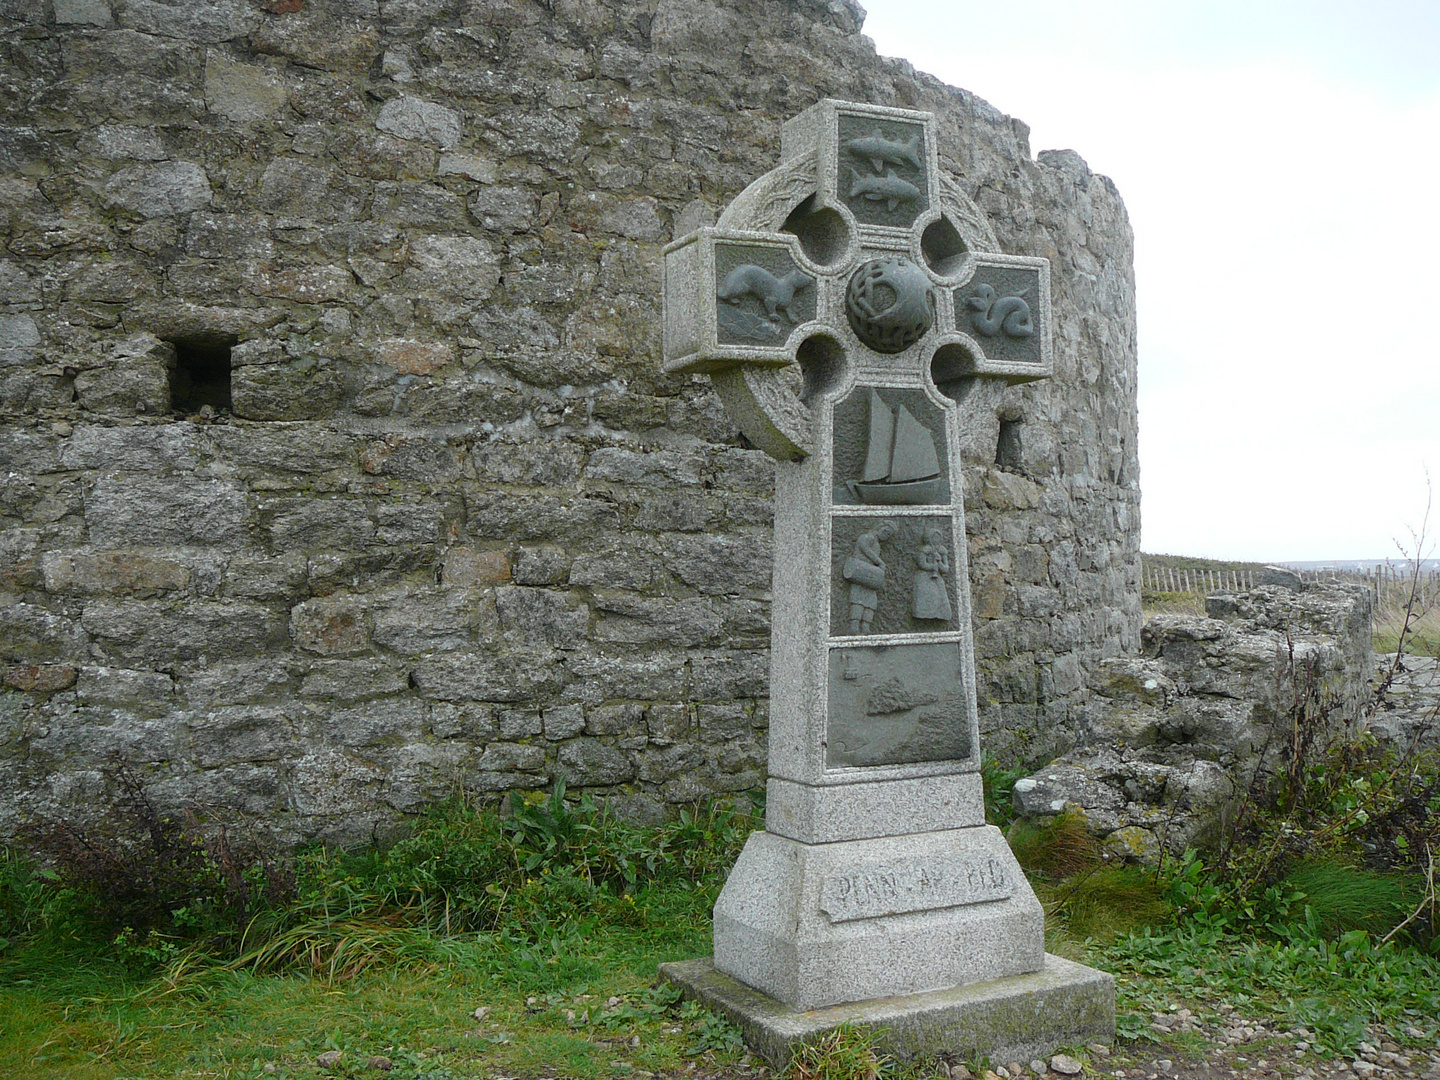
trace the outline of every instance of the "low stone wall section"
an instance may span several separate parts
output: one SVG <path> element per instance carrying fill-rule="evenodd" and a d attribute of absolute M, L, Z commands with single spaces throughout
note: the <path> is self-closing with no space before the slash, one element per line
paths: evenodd
<path fill-rule="evenodd" d="M 1263 586 L 1241 594 L 1218 593 L 1206 599 L 1207 617 L 1171 614 L 1154 615 L 1144 626 L 1144 655 L 1109 659 L 1096 667 L 1081 740 L 1073 750 L 1015 785 L 1014 806 L 1024 816 L 1041 819 L 1067 811 L 1082 814 L 1091 833 L 1116 856 L 1150 862 L 1211 840 L 1224 816 L 1262 770 L 1261 798 L 1268 789 L 1262 776 L 1281 766 L 1296 709 L 1308 701 L 1320 727 L 1319 741 L 1352 731 L 1367 718 L 1371 698 L 1373 594 L 1363 586 L 1295 583 L 1295 587 Z"/>

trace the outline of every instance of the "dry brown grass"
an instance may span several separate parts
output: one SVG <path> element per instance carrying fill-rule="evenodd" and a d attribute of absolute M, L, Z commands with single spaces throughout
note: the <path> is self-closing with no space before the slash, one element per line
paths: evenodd
<path fill-rule="evenodd" d="M 1406 637 L 1405 651 L 1413 655 L 1440 656 L 1440 606 L 1434 605 L 1424 609 L 1418 605 L 1411 619 L 1409 632 Z M 1376 652 L 1384 653 L 1397 652 L 1401 631 L 1405 624 L 1406 612 L 1403 606 L 1396 604 L 1382 604 L 1375 613 L 1374 647 Z"/>

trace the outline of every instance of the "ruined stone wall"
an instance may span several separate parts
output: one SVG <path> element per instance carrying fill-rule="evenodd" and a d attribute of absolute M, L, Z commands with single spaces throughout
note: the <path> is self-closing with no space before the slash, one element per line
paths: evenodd
<path fill-rule="evenodd" d="M 1143 626 L 1141 655 L 1111 658 L 1090 671 L 1090 687 L 1096 692 L 1079 719 L 1077 747 L 1015 785 L 1015 808 L 1022 815 L 1043 819 L 1064 811 L 1081 814 L 1089 830 L 1115 855 L 1149 863 L 1215 842 L 1225 819 L 1242 798 L 1265 799 L 1272 791 L 1298 729 L 1320 749 L 1373 719 L 1373 597 L 1367 587 L 1337 583 L 1303 583 L 1290 574 L 1290 584 L 1266 584 L 1241 593 L 1219 592 L 1206 598 L 1206 617 L 1181 613 L 1156 613 Z"/>
<path fill-rule="evenodd" d="M 972 96 L 875 55 L 853 2 L 642 0 L 0 0 L 0 411 L 0 673 L 0 834 L 30 815 L 80 815 L 102 804 L 106 758 L 123 754 L 162 803 L 237 807 L 273 822 L 286 837 L 357 838 L 450 792 L 547 787 L 557 776 L 619 799 L 635 814 L 764 780 L 772 465 L 726 422 L 705 378 L 659 376 L 659 254 L 665 242 L 707 220 L 778 158 L 780 123 L 824 95 L 937 111 L 942 162 L 991 217 L 1005 251 L 1053 260 L 1057 378 L 1024 388 L 989 388 L 966 479 L 984 731 L 990 751 L 1037 760 L 1069 745 L 1095 664 L 1139 645 L 1134 309 L 1129 225 L 1116 190 L 1069 151 L 1030 156 L 1025 128 Z"/>

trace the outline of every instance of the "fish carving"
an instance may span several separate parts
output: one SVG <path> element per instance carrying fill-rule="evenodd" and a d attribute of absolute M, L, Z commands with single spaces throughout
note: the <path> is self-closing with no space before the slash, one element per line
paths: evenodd
<path fill-rule="evenodd" d="M 883 173 L 885 163 L 899 166 L 907 165 L 916 169 L 921 167 L 919 156 L 920 135 L 916 135 L 907 142 L 886 139 L 877 127 L 874 135 L 848 140 L 844 146 L 858 157 L 869 160 L 877 173 Z"/>
<path fill-rule="evenodd" d="M 999 297 L 995 289 L 987 284 L 980 284 L 967 300 L 969 307 L 973 309 L 970 320 L 972 327 L 983 336 L 994 337 L 1003 332 L 1008 338 L 1025 338 L 1033 335 L 1034 329 L 1030 308 L 1026 301 L 1020 296 Z"/>
<path fill-rule="evenodd" d="M 850 198 L 860 197 L 870 201 L 885 202 L 888 209 L 893 211 L 899 203 L 916 201 L 921 193 L 916 186 L 899 177 L 890 174 L 880 176 L 862 175 L 852 167 L 851 171 Z"/>

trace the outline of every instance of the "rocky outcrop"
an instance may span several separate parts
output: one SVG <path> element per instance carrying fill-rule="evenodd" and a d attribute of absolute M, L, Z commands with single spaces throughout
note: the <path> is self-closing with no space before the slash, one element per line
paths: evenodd
<path fill-rule="evenodd" d="M 1320 738 L 1352 730 L 1364 717 L 1370 694 L 1372 599 L 1364 587 L 1297 583 L 1261 587 L 1241 594 L 1219 593 L 1206 599 L 1207 617 L 1157 614 L 1143 628 L 1144 655 L 1109 659 L 1096 667 L 1091 677 L 1092 698 L 1079 744 L 1070 752 L 1015 785 L 1014 802 L 1020 814 L 1037 818 L 1068 811 L 1083 815 L 1091 832 L 1118 856 L 1146 861 L 1204 843 L 1239 794 L 1282 761 L 1296 714 L 1304 712 L 1319 728 Z"/>

